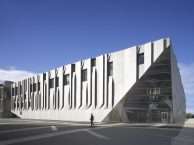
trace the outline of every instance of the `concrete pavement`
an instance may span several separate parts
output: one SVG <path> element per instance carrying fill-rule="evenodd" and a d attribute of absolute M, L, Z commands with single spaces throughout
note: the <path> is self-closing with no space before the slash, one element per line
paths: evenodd
<path fill-rule="evenodd" d="M 193 135 L 193 128 L 189 126 L 184 126 L 182 130 L 181 125 L 158 124 L 154 124 L 148 123 L 142 124 L 134 123 L 136 124 L 120 123 L 107 124 L 105 123 L 102 124 L 96 123 L 94 128 L 89 127 L 89 122 L 76 123 L 74 122 L 53 121 L 43 120 L 32 120 L 10 119 L 0 119 L 0 145 L 16 144 L 21 145 L 29 145 L 34 144 L 38 145 L 47 144 L 49 145 L 54 144 L 60 145 L 64 144 L 73 145 L 77 144 L 80 145 L 109 145 L 107 144 L 116 145 L 152 145 L 180 145 L 178 140 L 182 140 L 182 145 L 187 145 L 184 143 L 192 143 L 192 137 L 187 137 L 192 133 Z"/>
<path fill-rule="evenodd" d="M 185 124 L 181 131 L 180 132 L 176 137 L 172 138 L 171 143 L 171 145 L 194 145 L 194 124 Z"/>

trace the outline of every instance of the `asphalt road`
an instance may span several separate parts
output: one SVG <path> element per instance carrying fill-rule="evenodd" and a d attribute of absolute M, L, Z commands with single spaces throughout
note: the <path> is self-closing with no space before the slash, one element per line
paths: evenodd
<path fill-rule="evenodd" d="M 50 121 L 23 120 L 0 120 L 0 145 L 14 144 L 19 145 L 79 145 L 171 145 L 171 139 L 179 134 L 180 128 L 171 129 L 143 126 L 145 127 L 130 126 L 126 124 L 112 124 L 98 125 L 92 128 L 87 124 L 80 124 Z"/>

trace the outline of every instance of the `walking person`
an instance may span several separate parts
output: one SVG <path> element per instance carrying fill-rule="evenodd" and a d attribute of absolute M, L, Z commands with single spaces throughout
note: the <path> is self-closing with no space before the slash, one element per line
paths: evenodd
<path fill-rule="evenodd" d="M 90 120 L 91 122 L 91 127 L 94 126 L 93 120 L 94 122 L 94 117 L 92 113 L 91 114 Z"/>

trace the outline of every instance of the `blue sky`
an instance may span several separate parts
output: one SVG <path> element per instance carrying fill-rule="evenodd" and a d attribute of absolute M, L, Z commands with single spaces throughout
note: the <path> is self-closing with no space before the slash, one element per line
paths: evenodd
<path fill-rule="evenodd" d="M 171 37 L 180 68 L 187 98 L 187 108 L 189 112 L 194 112 L 194 82 L 194 7 L 194 0 L 0 0 L 0 79 L 3 79 L 2 75 L 11 70 L 20 71 L 24 73 L 37 73 L 44 72 L 63 65 L 93 56 L 97 56 L 101 54 L 114 51 L 166 37 Z"/>

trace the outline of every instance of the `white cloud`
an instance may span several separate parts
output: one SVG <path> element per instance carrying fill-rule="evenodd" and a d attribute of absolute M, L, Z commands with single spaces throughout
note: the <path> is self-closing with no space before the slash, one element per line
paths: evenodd
<path fill-rule="evenodd" d="M 36 74 L 33 72 L 31 72 L 23 70 L 16 69 L 15 67 L 0 67 L 0 82 L 7 80 L 10 81 L 19 81 L 34 75 Z"/>
<path fill-rule="evenodd" d="M 186 101 L 187 105 L 187 112 L 191 112 L 194 113 L 194 64 L 187 64 L 179 63 L 179 65 L 178 63 L 181 75 L 184 88 L 187 102 Z"/>

